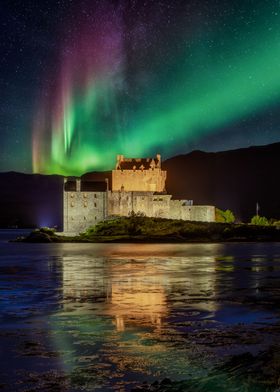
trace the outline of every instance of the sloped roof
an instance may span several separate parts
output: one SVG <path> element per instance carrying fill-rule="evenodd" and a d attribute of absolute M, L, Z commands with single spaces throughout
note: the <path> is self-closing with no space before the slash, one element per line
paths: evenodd
<path fill-rule="evenodd" d="M 88 192 L 106 192 L 107 188 L 107 183 L 104 181 L 82 181 L 81 184 L 81 191 Z"/>
<path fill-rule="evenodd" d="M 118 169 L 125 170 L 132 170 L 136 169 L 137 170 L 141 170 L 142 167 L 144 169 L 142 170 L 147 170 L 151 168 L 151 164 L 153 160 L 157 168 L 159 161 L 157 158 L 125 158 L 123 161 L 119 162 Z"/>
<path fill-rule="evenodd" d="M 69 192 L 73 192 L 76 191 L 76 180 L 69 179 L 64 185 L 64 190 Z"/>
<path fill-rule="evenodd" d="M 84 192 L 105 192 L 107 189 L 107 183 L 104 181 L 81 181 L 81 191 Z M 75 192 L 76 190 L 76 180 L 70 179 L 64 184 L 64 190 L 70 192 Z"/>

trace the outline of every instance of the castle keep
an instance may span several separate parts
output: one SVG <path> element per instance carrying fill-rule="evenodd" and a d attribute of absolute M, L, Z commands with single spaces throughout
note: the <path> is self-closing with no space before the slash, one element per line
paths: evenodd
<path fill-rule="evenodd" d="M 133 191 L 152 192 L 165 192 L 166 171 L 161 170 L 161 156 L 158 154 L 155 159 L 136 159 L 126 158 L 122 155 L 118 155 L 115 170 L 112 171 L 112 191 L 124 190 L 127 192 Z"/>
<path fill-rule="evenodd" d="M 171 195 L 167 194 L 165 184 L 167 173 L 161 169 L 161 157 L 159 154 L 154 158 L 126 158 L 122 155 L 118 155 L 115 168 L 112 172 L 112 185 L 110 190 L 108 180 L 104 181 L 92 181 L 88 179 L 67 178 L 64 182 L 64 211 L 63 215 L 64 227 L 64 232 L 73 233 L 78 233 L 84 231 L 89 227 L 96 224 L 101 221 L 114 216 L 128 216 L 132 211 L 136 213 L 140 212 L 150 217 L 157 217 L 173 219 L 179 219 L 195 221 L 215 221 L 215 206 L 203 206 L 193 205 L 192 200 L 173 200 Z"/>

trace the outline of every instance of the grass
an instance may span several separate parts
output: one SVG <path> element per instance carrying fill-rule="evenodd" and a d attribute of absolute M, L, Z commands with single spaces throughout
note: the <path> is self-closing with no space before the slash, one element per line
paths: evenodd
<path fill-rule="evenodd" d="M 142 240 L 147 242 L 155 240 L 162 241 L 166 240 L 182 242 L 196 242 L 201 241 L 205 242 L 220 241 L 243 241 L 280 240 L 280 232 L 275 226 L 258 226 L 246 224 L 233 224 L 210 222 L 196 222 L 139 216 L 132 216 L 130 217 L 121 217 L 102 222 L 93 227 L 89 228 L 86 232 L 81 234 L 80 238 L 89 240 L 106 239 L 119 240 L 123 238 L 138 240 Z"/>
<path fill-rule="evenodd" d="M 280 231 L 278 226 L 265 226 L 246 224 L 218 223 L 214 222 L 198 222 L 148 217 L 137 215 L 133 215 L 129 217 L 119 217 L 101 222 L 90 228 L 85 232 L 73 237 L 58 236 L 53 229 L 45 228 L 37 229 L 31 233 L 32 234 L 23 241 L 32 242 L 219 242 L 242 241 L 280 241 Z"/>

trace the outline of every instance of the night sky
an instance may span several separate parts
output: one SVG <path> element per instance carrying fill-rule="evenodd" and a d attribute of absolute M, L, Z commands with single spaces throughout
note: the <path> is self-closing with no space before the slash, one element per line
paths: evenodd
<path fill-rule="evenodd" d="M 2 0 L 0 6 L 1 31 L 0 82 L 0 171 L 17 170 L 15 171 L 65 174 L 81 174 L 86 171 L 112 169 L 116 154 L 137 157 L 161 153 L 164 158 L 197 149 L 217 151 L 270 143 L 280 141 L 280 2 L 272 0 L 223 0 L 146 1 L 140 0 L 71 0 Z"/>

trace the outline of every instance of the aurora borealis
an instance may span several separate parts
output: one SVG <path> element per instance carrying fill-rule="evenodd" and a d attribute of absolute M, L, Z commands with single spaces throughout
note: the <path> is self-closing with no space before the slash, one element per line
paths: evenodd
<path fill-rule="evenodd" d="M 236 148 L 279 141 L 280 66 L 280 4 L 276 1 L 203 1 L 144 1 L 114 0 L 74 2 L 64 1 L 41 2 L 37 8 L 30 2 L 13 1 L 5 6 L 5 16 L 18 25 L 18 33 L 26 32 L 21 44 L 12 43 L 22 54 L 20 66 L 24 72 L 10 75 L 9 61 L 15 62 L 18 56 L 9 60 L 9 52 L 1 60 L 6 74 L 2 108 L 4 115 L 2 128 L 3 142 L 1 147 L 0 170 L 14 169 L 44 173 L 81 174 L 87 171 L 112 169 L 116 153 L 131 156 L 148 156 L 159 152 L 165 157 L 188 152 L 195 148 L 211 151 Z M 41 22 L 34 27 L 29 25 L 31 17 L 37 14 Z M 31 51 L 37 55 L 33 59 L 26 55 Z"/>
<path fill-rule="evenodd" d="M 35 171 L 40 171 L 66 173 L 80 173 L 91 168 L 100 168 L 102 151 L 111 149 L 111 154 L 115 152 L 115 147 L 110 147 L 111 142 L 108 137 L 117 138 L 115 133 L 119 132 L 117 107 L 117 90 L 120 86 L 122 74 L 122 43 L 119 16 L 112 7 L 107 4 L 100 7 L 94 14 L 94 22 L 91 26 L 83 25 L 78 40 L 73 39 L 69 46 L 63 49 L 63 55 L 60 63 L 61 67 L 56 83 L 57 89 L 48 96 L 47 100 L 43 100 L 42 105 L 35 117 L 33 132 L 33 167 Z M 50 96 L 51 108 L 47 110 Z M 109 159 L 105 154 L 104 159 Z"/>

